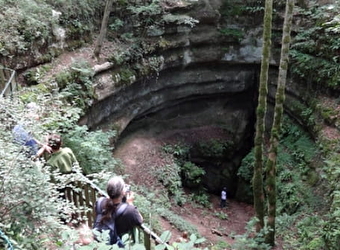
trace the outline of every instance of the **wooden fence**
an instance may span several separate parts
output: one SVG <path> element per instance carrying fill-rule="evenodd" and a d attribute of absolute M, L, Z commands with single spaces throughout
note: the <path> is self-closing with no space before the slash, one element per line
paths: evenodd
<path fill-rule="evenodd" d="M 4 67 L 0 65 L 0 90 L 1 92 L 0 97 L 11 96 L 16 89 L 17 91 L 17 85 L 16 80 L 15 78 L 16 74 L 15 70 L 9 69 Z"/>
<path fill-rule="evenodd" d="M 78 208 L 82 211 L 78 215 L 77 213 L 77 218 L 88 225 L 91 229 L 92 228 L 94 221 L 94 205 L 98 197 L 98 193 L 97 190 L 87 183 L 78 181 L 78 182 L 74 183 L 75 188 L 73 187 L 67 187 L 65 190 L 65 196 L 67 200 L 71 202 Z"/>
<path fill-rule="evenodd" d="M 95 218 L 95 210 L 94 208 L 96 200 L 101 196 L 108 197 L 106 193 L 103 191 L 90 180 L 85 177 L 82 178 L 86 181 L 78 181 L 74 183 L 65 189 L 65 197 L 77 207 L 82 211 L 75 216 L 83 222 L 87 224 L 91 229 Z M 138 231 L 143 233 L 144 237 L 144 245 L 146 250 L 151 250 L 152 243 L 151 240 L 156 244 L 163 244 L 167 250 L 168 246 L 166 242 L 165 242 L 155 233 L 144 224 L 142 224 L 138 229 Z M 139 232 L 138 235 L 142 235 Z"/>

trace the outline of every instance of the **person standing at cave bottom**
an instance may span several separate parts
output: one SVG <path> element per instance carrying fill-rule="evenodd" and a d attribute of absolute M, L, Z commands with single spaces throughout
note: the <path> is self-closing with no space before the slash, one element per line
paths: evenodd
<path fill-rule="evenodd" d="M 220 205 L 221 208 L 225 208 L 226 207 L 227 197 L 227 189 L 228 188 L 224 187 L 221 192 L 221 196 Z"/>

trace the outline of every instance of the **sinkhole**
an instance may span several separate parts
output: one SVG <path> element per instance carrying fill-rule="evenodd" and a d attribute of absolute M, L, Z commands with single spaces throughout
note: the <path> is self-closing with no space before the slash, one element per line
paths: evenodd
<path fill-rule="evenodd" d="M 196 64 L 186 68 L 173 68 L 162 71 L 156 76 L 134 82 L 115 91 L 92 106 L 87 115 L 86 120 L 90 127 L 101 126 L 118 128 L 119 134 L 115 147 L 119 150 L 120 142 L 132 134 L 147 132 L 155 138 L 164 142 L 164 146 L 178 146 L 188 148 L 186 160 L 204 169 L 205 173 L 201 180 L 205 189 L 211 193 L 219 194 L 223 187 L 227 187 L 229 196 L 244 201 L 248 199 L 243 195 L 244 185 L 250 185 L 240 182 L 238 175 L 238 169 L 244 156 L 248 154 L 253 146 L 255 119 L 255 109 L 257 105 L 258 73 L 259 68 L 249 65 Z M 182 181 L 188 188 L 193 188 L 191 183 L 183 177 Z"/>
<path fill-rule="evenodd" d="M 252 93 L 241 93 L 237 94 L 223 94 L 205 95 L 194 98 L 187 98 L 162 104 L 163 108 L 153 112 L 149 109 L 147 113 L 142 113 L 133 119 L 120 135 L 116 146 L 119 148 L 119 142 L 123 140 L 131 134 L 146 133 L 159 140 L 163 141 L 164 149 L 171 148 L 172 153 L 178 156 L 178 160 L 192 163 L 201 168 L 204 169 L 205 173 L 201 181 L 204 187 L 208 192 L 218 194 L 223 187 L 226 186 L 230 197 L 236 198 L 241 184 L 238 180 L 238 169 L 244 156 L 248 154 L 252 147 L 253 143 L 255 116 L 255 106 L 252 100 Z M 189 177 L 182 176 L 183 185 L 189 188 L 195 188 L 195 183 L 191 183 Z"/>

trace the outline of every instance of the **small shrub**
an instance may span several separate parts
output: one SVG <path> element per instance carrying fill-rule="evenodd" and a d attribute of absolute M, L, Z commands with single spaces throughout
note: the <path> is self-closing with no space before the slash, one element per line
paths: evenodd
<path fill-rule="evenodd" d="M 97 131 L 89 131 L 86 126 L 76 126 L 73 130 L 68 132 L 67 134 L 63 136 L 65 145 L 73 149 L 73 151 L 77 158 L 82 169 L 85 174 L 90 174 L 97 173 L 104 170 L 107 172 L 115 172 L 115 169 L 118 163 L 112 156 L 112 151 L 113 149 L 110 144 L 110 138 L 112 138 L 116 135 L 115 131 L 103 132 L 99 130 Z"/>
<path fill-rule="evenodd" d="M 64 89 L 68 84 L 70 82 L 71 82 L 73 77 L 72 77 L 71 73 L 67 71 L 65 71 L 58 73 L 55 77 L 56 83 L 57 81 L 58 86 L 60 89 Z"/>
<path fill-rule="evenodd" d="M 210 157 L 219 158 L 223 157 L 226 153 L 229 147 L 231 147 L 231 146 L 230 142 L 221 140 L 213 139 L 210 140 L 206 142 L 200 142 L 197 147 L 203 157 Z"/>
<path fill-rule="evenodd" d="M 233 245 L 233 249 L 238 250 L 250 250 L 254 249 L 261 250 L 267 250 L 271 249 L 271 245 L 270 247 L 269 245 L 264 243 L 264 235 L 266 234 L 265 230 L 267 229 L 263 228 L 260 232 L 256 233 L 255 230 L 255 226 L 256 218 L 255 218 L 253 219 L 247 223 L 246 229 L 246 233 L 242 235 L 236 235 L 234 236 L 235 240 L 235 242 Z"/>
<path fill-rule="evenodd" d="M 208 194 L 203 190 L 199 190 L 192 194 L 191 199 L 195 202 L 205 207 L 210 208 L 212 205 L 210 201 L 210 198 Z"/>
<path fill-rule="evenodd" d="M 158 207 L 157 212 L 157 214 L 165 218 L 173 225 L 179 230 L 183 232 L 186 231 L 190 234 L 194 234 L 199 235 L 199 234 L 196 227 L 193 225 L 189 223 L 180 216 L 174 213 L 167 209 L 161 208 L 163 207 Z"/>
<path fill-rule="evenodd" d="M 132 70 L 128 68 L 124 68 L 122 69 L 121 69 L 119 73 L 121 78 L 121 82 L 120 86 L 121 85 L 129 84 L 135 81 L 136 79 L 135 72 Z"/>
<path fill-rule="evenodd" d="M 239 167 L 237 175 L 241 177 L 246 181 L 250 182 L 251 181 L 253 177 L 254 159 L 254 151 L 252 151 L 249 153 L 242 159 L 241 166 Z"/>
<path fill-rule="evenodd" d="M 221 212 L 222 211 L 214 213 L 214 217 L 215 216 L 222 220 L 228 220 L 229 219 L 228 215 L 224 212 L 223 211 Z"/>
<path fill-rule="evenodd" d="M 224 241 L 219 241 L 213 246 L 212 246 L 211 250 L 219 250 L 232 249 L 232 246 L 228 243 Z"/>
<path fill-rule="evenodd" d="M 109 26 L 110 29 L 114 31 L 118 31 L 120 28 L 124 26 L 124 23 L 121 19 L 117 18 L 116 18 L 113 23 L 112 22 Z"/>
<path fill-rule="evenodd" d="M 186 162 L 181 166 L 181 170 L 183 177 L 183 181 L 187 187 L 197 187 L 201 184 L 202 178 L 205 174 L 205 170 L 203 168 L 199 167 L 193 163 L 191 162 Z"/>
<path fill-rule="evenodd" d="M 162 167 L 158 167 L 155 171 L 155 176 L 163 185 L 167 190 L 170 196 L 174 196 L 175 197 L 177 202 L 182 203 L 182 201 L 181 197 L 183 192 L 182 189 L 182 183 L 179 173 L 180 175 L 180 169 L 178 165 L 174 164 L 170 165 L 168 164 Z"/>
<path fill-rule="evenodd" d="M 235 39 L 235 40 L 240 42 L 244 36 L 244 32 L 240 29 L 227 28 L 223 28 L 218 31 L 224 36 L 230 38 Z"/>
<path fill-rule="evenodd" d="M 173 145 L 164 145 L 162 148 L 162 150 L 166 153 L 174 155 L 174 156 L 182 159 L 187 157 L 190 149 L 188 146 L 181 144 L 177 144 Z"/>

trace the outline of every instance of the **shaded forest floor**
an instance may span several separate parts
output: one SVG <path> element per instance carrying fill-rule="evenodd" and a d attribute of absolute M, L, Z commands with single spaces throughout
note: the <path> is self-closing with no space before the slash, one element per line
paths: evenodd
<path fill-rule="evenodd" d="M 233 236 L 245 233 L 245 226 L 254 214 L 252 205 L 241 203 L 229 198 L 227 208 L 222 209 L 219 205 L 219 197 L 215 195 L 210 195 L 210 201 L 212 204 L 211 208 L 206 208 L 196 205 L 192 202 L 187 202 L 182 206 L 173 206 L 172 211 L 183 218 L 187 222 L 194 226 L 202 237 L 206 238 L 208 245 L 212 246 L 221 241 L 231 244 L 235 241 Z M 161 139 L 151 136 L 146 133 L 134 133 L 125 138 L 117 147 L 114 153 L 114 157 L 122 162 L 125 167 L 125 173 L 129 176 L 128 180 L 132 183 L 139 185 L 149 186 L 155 188 L 155 181 L 152 172 L 154 167 L 160 166 L 169 162 L 169 159 L 164 158 L 160 150 L 164 143 Z M 183 234 L 167 221 L 163 219 L 161 222 L 164 231 L 169 230 L 172 234 L 171 242 L 176 241 Z"/>

